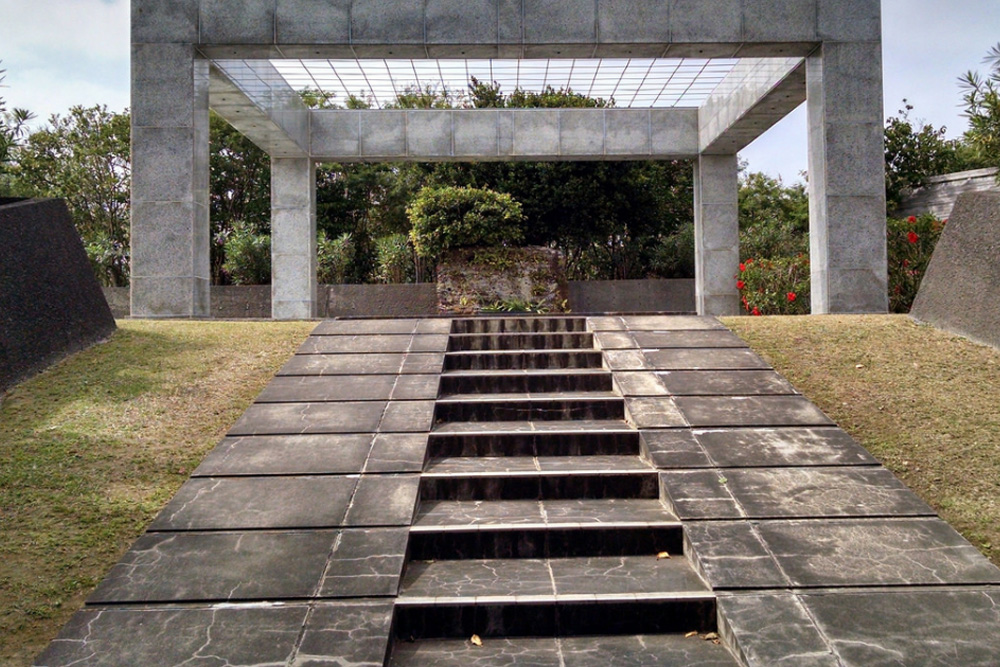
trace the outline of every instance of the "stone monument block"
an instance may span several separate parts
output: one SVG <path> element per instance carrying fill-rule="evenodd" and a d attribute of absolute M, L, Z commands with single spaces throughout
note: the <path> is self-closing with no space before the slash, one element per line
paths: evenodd
<path fill-rule="evenodd" d="M 996 347 L 1000 347 L 1000 304 L 996 296 L 996 286 L 1000 284 L 1000 192 L 976 192 L 959 195 L 951 216 L 939 240 L 911 310 L 911 316 L 918 320 Z"/>
<path fill-rule="evenodd" d="M 116 328 L 113 316 L 91 268 L 83 246 L 63 200 L 8 200 L 0 200 L 0 392 L 5 390 L 68 354 L 81 350 L 109 336 Z"/>

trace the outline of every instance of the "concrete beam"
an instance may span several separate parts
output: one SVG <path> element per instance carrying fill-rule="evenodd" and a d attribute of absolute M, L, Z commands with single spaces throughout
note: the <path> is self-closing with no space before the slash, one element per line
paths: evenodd
<path fill-rule="evenodd" d="M 313 110 L 311 117 L 312 136 L 310 154 L 316 160 L 340 161 L 577 160 L 621 160 L 689 158 L 698 153 L 698 111 L 693 109 L 458 109 L 454 110 Z"/>
<path fill-rule="evenodd" d="M 744 59 L 737 64 L 699 110 L 699 144 L 701 153 L 727 155 L 742 150 L 806 100 L 806 68 L 804 60 L 797 58 L 777 59 Z"/>
<path fill-rule="evenodd" d="M 308 156 L 309 130 L 309 111 L 298 94 L 284 80 L 268 61 L 228 61 L 224 63 L 213 63 L 210 69 L 209 104 L 212 109 L 259 147 L 273 157 L 304 157 Z"/>
<path fill-rule="evenodd" d="M 182 0 L 182 4 L 198 3 L 197 25 L 198 41 L 210 57 L 265 58 L 467 58 L 672 57 L 771 57 L 806 56 L 821 40 L 878 40 L 880 32 L 878 0 L 523 0 L 313 0 Z M 162 0 L 133 0 L 133 4 L 148 5 Z"/>

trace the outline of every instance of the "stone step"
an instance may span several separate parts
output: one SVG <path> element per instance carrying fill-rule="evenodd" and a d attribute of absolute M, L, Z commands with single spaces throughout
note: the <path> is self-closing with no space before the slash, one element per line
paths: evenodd
<path fill-rule="evenodd" d="M 647 472 L 630 470 L 620 471 L 582 471 L 560 472 L 534 471 L 523 473 L 496 472 L 473 475 L 425 474 L 421 477 L 420 490 L 420 500 L 517 500 L 633 498 L 654 499 L 659 497 L 659 480 L 657 471 L 647 468 Z"/>
<path fill-rule="evenodd" d="M 539 317 L 496 317 L 462 318 L 452 320 L 452 334 L 494 333 L 567 332 L 587 332 L 586 319 L 581 317 L 541 316 Z"/>
<path fill-rule="evenodd" d="M 435 406 L 434 423 L 448 422 L 515 421 L 594 420 L 625 419 L 624 400 L 620 395 L 610 392 L 560 392 L 525 394 L 461 394 L 438 399 Z"/>
<path fill-rule="evenodd" d="M 504 430 L 505 422 L 465 422 L 439 425 L 437 430 L 429 437 L 427 451 L 429 458 L 486 456 L 491 457 L 566 457 L 604 455 L 638 455 L 640 451 L 639 432 L 622 421 L 588 422 L 596 428 L 580 428 L 579 422 L 537 422 L 535 430 L 522 428 L 523 422 L 506 423 L 516 427 L 512 430 Z"/>
<path fill-rule="evenodd" d="M 659 555 L 665 552 L 673 557 L 683 558 L 683 533 L 680 523 L 663 523 L 654 527 L 611 524 L 595 524 L 566 528 L 537 529 L 509 526 L 498 528 L 476 526 L 465 530 L 427 531 L 411 533 L 408 545 L 410 559 L 418 561 L 468 559 L 533 558 L 573 558 L 639 556 Z"/>
<path fill-rule="evenodd" d="M 606 667 L 610 665 L 697 665 L 701 667 L 730 667 L 739 664 L 722 644 L 702 639 L 704 635 L 688 636 L 684 630 L 671 634 L 647 634 L 640 636 L 634 634 L 608 635 L 606 630 L 597 627 L 595 634 L 583 636 L 536 637 L 487 636 L 479 647 L 467 638 L 412 641 L 398 640 L 394 642 L 388 664 L 392 667 L 407 667 L 433 665 L 437 667 L 470 667 L 504 665 L 529 665 L 533 667 Z M 657 613 L 656 604 L 637 606 L 640 613 Z M 689 631 L 700 631 L 693 622 Z"/>
<path fill-rule="evenodd" d="M 549 369 L 586 368 L 603 368 L 603 358 L 600 350 L 508 350 L 449 352 L 445 354 L 444 371 L 461 370 Z"/>
<path fill-rule="evenodd" d="M 677 518 L 659 499 L 645 498 L 601 498 L 586 499 L 500 500 L 496 501 L 476 500 L 424 500 L 420 502 L 411 529 L 411 534 L 422 532 L 466 531 L 485 527 L 496 530 L 507 529 L 513 530 L 579 528 L 584 526 L 613 525 L 621 527 L 666 527 L 679 525 Z"/>
<path fill-rule="evenodd" d="M 457 394 L 473 394 L 530 392 L 555 392 L 612 391 L 613 385 L 611 373 L 602 369 L 592 368 L 581 369 L 560 369 L 555 372 L 545 369 L 489 370 L 470 370 L 446 372 L 440 376 L 439 392 L 442 397 Z"/>
<path fill-rule="evenodd" d="M 507 350 L 568 349 L 594 349 L 594 335 L 588 332 L 534 332 L 526 333 L 450 334 L 447 351 L 484 351 Z"/>
<path fill-rule="evenodd" d="M 424 469 L 424 478 L 431 478 L 441 476 L 488 476 L 498 474 L 521 475 L 532 475 L 544 472 L 552 473 L 581 474 L 644 472 L 652 470 L 650 464 L 635 455 L 582 455 L 580 456 L 473 456 L 437 457 L 430 459 Z"/>

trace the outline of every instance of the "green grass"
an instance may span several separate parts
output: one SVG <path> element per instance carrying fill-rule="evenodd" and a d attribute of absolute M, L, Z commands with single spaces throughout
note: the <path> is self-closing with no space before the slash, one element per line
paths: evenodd
<path fill-rule="evenodd" d="M 891 316 L 833 316 L 729 318 L 724 321 L 794 384 L 996 564 L 1000 565 L 1000 411 L 997 398 L 1000 393 L 1000 351 L 927 326 L 918 325 L 905 315 Z"/>
<path fill-rule="evenodd" d="M 66 360 L 14 389 L 0 403 L 0 581 L 0 665 L 29 664 L 137 536 L 311 330 L 315 323 L 122 321 L 112 339 Z"/>

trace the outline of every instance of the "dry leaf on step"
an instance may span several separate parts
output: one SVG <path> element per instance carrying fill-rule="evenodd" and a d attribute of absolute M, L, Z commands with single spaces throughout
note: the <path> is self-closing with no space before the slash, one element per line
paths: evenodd
<path fill-rule="evenodd" d="M 470 639 L 470 642 L 474 645 L 478 647 L 483 645 L 482 639 L 476 634 L 473 634 Z"/>
<path fill-rule="evenodd" d="M 666 551 L 662 551 L 657 554 L 657 560 L 667 559 L 671 558 L 670 554 Z"/>

